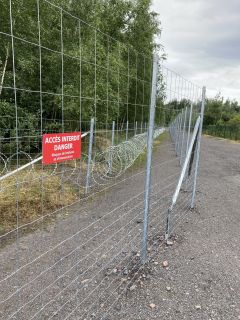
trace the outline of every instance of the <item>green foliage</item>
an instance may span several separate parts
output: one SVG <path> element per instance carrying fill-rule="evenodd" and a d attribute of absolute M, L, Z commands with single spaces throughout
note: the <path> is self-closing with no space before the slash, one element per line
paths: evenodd
<path fill-rule="evenodd" d="M 175 99 L 167 103 L 164 103 L 164 96 L 159 94 L 158 97 L 156 113 L 156 122 L 164 126 L 168 126 L 175 118 L 179 113 L 181 110 L 191 106 L 191 101 L 184 98 L 184 99 L 179 100 L 179 101 Z M 163 89 L 162 86 L 159 88 L 160 92 L 164 92 L 164 87 Z"/>
<path fill-rule="evenodd" d="M 228 122 L 230 125 L 236 125 L 240 126 L 240 114 L 237 114 L 233 116 Z"/>
<path fill-rule="evenodd" d="M 231 124 L 233 119 L 236 117 L 238 118 L 240 111 L 240 106 L 237 101 L 230 101 L 229 99 L 225 101 L 224 100 L 219 94 L 215 98 L 206 100 L 205 116 L 204 121 L 204 126 L 222 124 L 227 124 L 227 123 Z"/>
<path fill-rule="evenodd" d="M 205 133 L 225 138 L 235 139 L 236 140 L 240 139 L 240 106 L 237 101 L 224 100 L 219 94 L 213 99 L 207 99 L 206 104 L 205 114 L 204 121 L 204 127 Z"/>
<path fill-rule="evenodd" d="M 204 131 L 206 134 L 215 136 L 228 139 L 235 140 L 240 140 L 240 125 L 222 124 L 218 124 L 216 125 L 210 125 L 206 127 Z"/>
<path fill-rule="evenodd" d="M 154 36 L 160 32 L 158 19 L 156 14 L 150 10 L 151 0 L 99 0 L 95 1 L 89 0 L 52 0 L 52 3 L 63 8 L 61 17 L 61 10 L 45 1 L 40 1 L 40 25 L 38 19 L 37 0 L 13 0 L 12 7 L 14 42 L 17 96 L 18 118 L 21 113 L 28 121 L 28 126 L 32 128 L 30 123 L 42 116 L 44 120 L 41 124 L 38 120 L 34 125 L 40 130 L 47 131 L 51 129 L 61 130 L 63 116 L 65 124 L 65 130 L 70 129 L 78 130 L 80 121 L 83 129 L 87 129 L 90 117 L 96 114 L 97 122 L 104 123 L 118 119 L 119 124 L 123 123 L 128 117 L 129 122 L 140 121 L 148 121 L 148 108 L 143 108 L 139 111 L 138 105 L 149 105 L 152 59 L 152 54 L 157 47 L 154 41 Z M 7 34 L 0 34 L 0 78 L 2 82 L 3 89 L 0 94 L 1 108 L 1 114 L 7 115 L 9 120 L 8 128 L 12 128 L 16 114 L 13 110 L 12 104 L 15 99 L 13 89 L 13 65 L 10 20 L 9 0 L 2 0 L 0 4 L 0 30 Z M 79 124 L 69 125 L 73 119 Z M 6 69 L 4 74 L 4 65 L 6 61 Z M 74 18 L 78 16 L 81 20 Z M 41 36 L 39 41 L 39 30 Z M 95 106 L 95 97 L 97 101 Z"/>
<path fill-rule="evenodd" d="M 37 139 L 32 140 L 30 144 L 29 142 L 30 137 L 39 135 L 38 128 L 38 120 L 35 115 L 26 111 L 22 108 L 18 108 L 17 124 L 15 118 L 16 110 L 14 104 L 4 101 L 0 101 L 0 125 L 1 147 L 1 153 L 6 154 L 16 153 L 17 144 L 18 142 L 18 148 L 22 151 L 29 152 L 36 152 L 38 149 L 38 143 Z"/>

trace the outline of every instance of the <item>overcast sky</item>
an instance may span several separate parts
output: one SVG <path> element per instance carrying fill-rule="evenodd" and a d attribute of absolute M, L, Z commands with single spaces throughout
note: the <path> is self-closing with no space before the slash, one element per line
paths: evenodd
<path fill-rule="evenodd" d="M 208 96 L 213 96 L 220 91 L 222 95 L 226 98 L 236 99 L 240 102 L 240 0 L 153 0 L 153 9 L 160 14 L 160 18 L 162 25 L 162 30 L 161 43 L 165 46 L 165 51 L 168 57 L 165 64 L 170 68 L 186 77 L 201 86 L 206 84 L 208 91 Z"/>

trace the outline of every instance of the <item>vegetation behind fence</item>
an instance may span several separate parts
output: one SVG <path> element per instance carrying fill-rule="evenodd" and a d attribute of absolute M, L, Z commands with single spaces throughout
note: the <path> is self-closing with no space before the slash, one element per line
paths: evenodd
<path fill-rule="evenodd" d="M 240 125 L 236 124 L 236 125 L 223 124 L 219 124 L 217 125 L 210 125 L 205 127 L 204 130 L 205 134 L 211 135 L 228 139 L 235 140 L 240 140 Z"/>

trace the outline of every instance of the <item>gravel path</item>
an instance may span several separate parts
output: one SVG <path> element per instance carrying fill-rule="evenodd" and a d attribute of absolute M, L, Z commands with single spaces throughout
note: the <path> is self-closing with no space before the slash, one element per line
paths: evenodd
<path fill-rule="evenodd" d="M 223 320 L 231 320 L 240 319 L 240 196 L 240 144 L 214 138 L 204 137 L 202 147 L 202 158 L 200 174 L 200 183 L 196 209 L 188 217 L 183 225 L 177 230 L 178 238 L 172 247 L 165 247 L 160 251 L 156 260 L 159 264 L 152 267 L 153 272 L 149 280 L 144 282 L 144 286 L 129 293 L 127 299 L 122 299 L 117 306 L 123 311 L 117 316 L 111 315 L 110 319 L 154 319 Z M 161 263 L 167 259 L 170 268 L 163 268 Z"/>
<path fill-rule="evenodd" d="M 8 245 L 0 251 L 0 300 L 8 299 L 0 308 L 0 318 L 6 320 L 11 314 L 13 319 L 23 320 L 40 319 L 102 319 L 109 320 L 128 319 L 213 319 L 240 319 L 240 277 L 239 220 L 240 150 L 239 145 L 215 139 L 203 138 L 201 178 L 197 200 L 197 209 L 188 215 L 181 226 L 176 230 L 174 246 L 163 246 L 162 237 L 165 225 L 165 215 L 179 172 L 179 166 L 173 147 L 167 138 L 156 150 L 153 159 L 153 187 L 152 204 L 149 230 L 151 237 L 149 252 L 151 263 L 137 274 L 142 232 L 144 178 L 143 167 L 139 166 L 126 173 L 122 182 L 116 181 L 116 185 L 87 202 L 74 205 L 66 211 L 52 224 L 44 225 L 37 231 L 21 238 L 18 248 L 15 244 Z M 7 280 L 2 280 L 17 270 L 20 265 L 21 270 Z M 166 259 L 170 266 L 163 269 L 162 264 Z M 19 287 L 23 287 L 18 294 L 14 294 Z M 126 292 L 121 290 L 125 287 L 129 288 Z"/>

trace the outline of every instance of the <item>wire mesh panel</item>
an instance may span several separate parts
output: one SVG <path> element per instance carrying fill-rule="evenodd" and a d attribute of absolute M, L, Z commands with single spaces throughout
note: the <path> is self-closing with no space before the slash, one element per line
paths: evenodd
<path fill-rule="evenodd" d="M 168 209 L 190 147 L 201 104 L 201 89 L 165 67 L 159 65 L 156 101 L 155 127 L 153 131 L 154 145 L 151 186 L 148 198 L 149 202 L 148 221 L 143 221 L 143 215 L 146 210 L 145 170 L 146 164 L 146 148 L 153 149 L 148 143 L 149 113 L 153 83 L 153 53 L 140 53 L 131 46 L 117 40 L 57 5 L 46 0 L 26 1 L 2 0 L 0 6 L 0 74 L 1 78 L 0 95 L 0 259 L 0 315 L 2 319 L 105 319 L 111 315 L 113 306 L 133 284 L 142 268 L 143 232 L 147 222 L 147 259 L 154 253 L 150 248 L 164 241 Z M 75 132 L 81 134 L 81 158 L 48 165 L 43 165 L 43 134 L 70 134 Z M 197 162 L 196 155 L 197 143 L 194 139 L 181 192 L 171 214 L 171 234 L 190 207 Z"/>
<path fill-rule="evenodd" d="M 162 71 L 163 82 L 165 85 L 165 96 L 163 99 L 163 103 L 168 119 L 172 119 L 169 124 L 169 130 L 172 141 L 172 146 L 178 159 L 181 170 L 181 174 L 177 178 L 177 183 L 175 185 L 174 192 L 171 196 L 171 200 L 169 204 L 167 217 L 166 234 L 167 240 L 170 236 L 174 237 L 174 232 L 178 226 L 194 206 L 195 192 L 200 149 L 200 143 L 204 109 L 204 103 L 205 95 L 203 95 L 203 89 L 198 87 L 167 68 L 163 66 Z"/>

